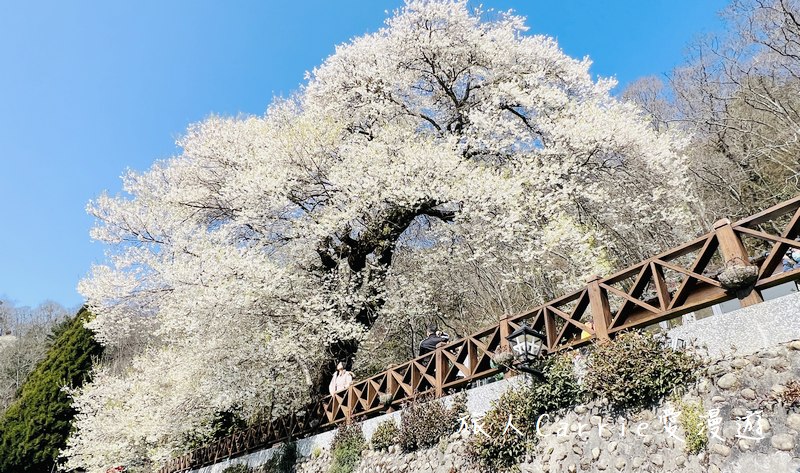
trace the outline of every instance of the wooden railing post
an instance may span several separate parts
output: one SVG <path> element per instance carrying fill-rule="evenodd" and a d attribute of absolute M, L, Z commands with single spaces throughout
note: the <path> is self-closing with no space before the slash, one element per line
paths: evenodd
<path fill-rule="evenodd" d="M 346 423 L 349 424 L 352 422 L 353 413 L 356 406 L 356 398 L 353 385 L 352 384 L 347 388 L 346 417 Z"/>
<path fill-rule="evenodd" d="M 500 338 L 499 343 L 499 351 L 511 351 L 510 343 L 507 338 L 511 333 L 511 328 L 510 324 L 508 320 L 508 316 L 504 316 L 499 323 L 499 334 Z M 512 370 L 507 370 L 503 376 L 507 379 L 513 376 Z"/>
<path fill-rule="evenodd" d="M 394 402 L 398 396 L 401 388 L 400 387 L 394 376 L 394 371 L 392 367 L 386 371 L 386 386 L 388 394 L 392 396 L 392 402 Z M 393 412 L 394 408 L 390 405 L 387 407 L 386 412 Z"/>
<path fill-rule="evenodd" d="M 611 313 L 607 296 L 601 289 L 599 285 L 600 276 L 596 275 L 591 275 L 587 281 L 587 289 L 596 339 L 600 342 L 609 341 L 608 329 L 611 324 Z"/>
<path fill-rule="evenodd" d="M 511 327 L 508 320 L 508 316 L 504 316 L 499 322 L 499 337 L 500 335 L 499 346 L 501 351 L 510 350 L 510 343 L 507 339 L 511 332 Z"/>
<path fill-rule="evenodd" d="M 729 219 L 725 218 L 714 223 L 714 229 L 724 263 L 732 259 L 739 258 L 746 264 L 749 264 L 749 256 L 741 240 L 734 231 Z M 763 302 L 763 298 L 757 290 L 753 290 L 747 296 L 740 300 L 741 306 L 744 307 Z"/>
<path fill-rule="evenodd" d="M 322 399 L 321 404 L 323 412 L 326 417 L 328 422 L 333 422 L 335 418 L 335 414 L 337 406 L 336 402 L 336 398 L 334 394 Z M 329 399 L 328 403 L 325 399 Z"/>
<path fill-rule="evenodd" d="M 443 396 L 444 390 L 443 386 L 445 382 L 446 368 L 446 358 L 443 353 L 443 348 L 437 348 L 434 357 L 435 369 L 435 397 L 439 398 Z"/>

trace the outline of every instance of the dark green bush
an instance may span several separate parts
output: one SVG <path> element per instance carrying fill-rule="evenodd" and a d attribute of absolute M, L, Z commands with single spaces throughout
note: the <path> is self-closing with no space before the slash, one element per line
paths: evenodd
<path fill-rule="evenodd" d="M 537 416 L 533 399 L 533 391 L 529 385 L 520 388 L 507 390 L 478 423 L 480 430 L 476 430 L 470 438 L 467 448 L 468 455 L 486 470 L 505 471 L 520 463 L 529 447 L 536 442 L 535 431 L 531 433 L 531 426 L 535 427 L 535 420 Z M 523 433 L 522 434 L 511 428 L 506 428 L 509 418 L 514 427 Z"/>
<path fill-rule="evenodd" d="M 56 329 L 52 345 L 43 359 L 28 376 L 20 388 L 18 398 L 8 408 L 0 418 L 0 473 L 50 472 L 55 464 L 60 450 L 65 447 L 74 414 L 69 396 L 62 388 L 66 385 L 75 388 L 80 387 L 88 377 L 94 360 L 102 353 L 102 347 L 95 341 L 91 332 L 83 327 L 92 315 L 83 308 L 69 323 Z"/>
<path fill-rule="evenodd" d="M 585 400 L 586 392 L 576 378 L 574 371 L 574 358 L 580 355 L 575 351 L 571 351 L 552 355 L 545 360 L 543 370 L 545 381 L 533 382 L 531 386 L 534 406 L 531 411 L 536 411 L 536 415 L 547 412 L 555 412 L 565 408 L 573 406 Z"/>
<path fill-rule="evenodd" d="M 666 343 L 663 335 L 637 331 L 621 334 L 613 341 L 603 344 L 597 344 L 589 358 L 587 372 L 583 380 L 585 389 L 599 398 L 607 400 L 613 410 L 626 410 L 647 407 L 659 401 L 680 386 L 695 381 L 700 365 L 700 360 L 692 352 L 672 350 Z"/>
<path fill-rule="evenodd" d="M 265 464 L 253 470 L 257 473 L 291 473 L 296 462 L 297 458 L 296 442 L 286 442 L 281 445 L 272 457 Z"/>
<path fill-rule="evenodd" d="M 456 398 L 452 408 L 448 409 L 441 400 L 435 400 L 428 396 L 423 396 L 405 405 L 401 417 L 399 440 L 402 449 L 407 452 L 428 448 L 436 445 L 443 436 L 448 435 L 456 431 L 459 425 L 459 417 L 465 409 L 465 398 Z"/>
<path fill-rule="evenodd" d="M 535 429 L 538 418 L 542 413 L 553 412 L 575 405 L 583 399 L 584 394 L 573 372 L 573 352 L 548 357 L 544 363 L 543 370 L 545 381 L 537 381 L 506 391 L 479 423 L 482 431 L 473 432 L 468 445 L 468 455 L 486 470 L 505 471 L 512 469 L 521 462 L 525 454 L 537 441 Z"/>
<path fill-rule="evenodd" d="M 225 468 L 221 473 L 251 473 L 253 470 L 245 464 L 237 464 Z"/>
<path fill-rule="evenodd" d="M 400 431 L 393 419 L 388 419 L 388 420 L 381 422 L 377 427 L 371 438 L 371 445 L 372 449 L 377 451 L 384 450 L 397 443 Z"/>
<path fill-rule="evenodd" d="M 217 412 L 214 416 L 212 423 L 213 439 L 220 439 L 239 431 L 243 430 L 247 428 L 247 423 L 241 414 L 241 407 L 237 406 L 225 411 Z"/>
<path fill-rule="evenodd" d="M 367 444 L 360 424 L 342 425 L 335 434 L 331 444 L 332 466 L 331 464 L 330 473 L 350 473 L 356 468 L 360 461 L 362 453 Z"/>

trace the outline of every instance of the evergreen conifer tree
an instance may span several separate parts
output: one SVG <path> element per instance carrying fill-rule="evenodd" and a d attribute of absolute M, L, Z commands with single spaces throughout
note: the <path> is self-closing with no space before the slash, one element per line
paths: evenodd
<path fill-rule="evenodd" d="M 55 328 L 53 342 L 45 357 L 36 367 L 21 387 L 16 400 L 9 407 L 0 420 L 0 473 L 36 472 L 49 473 L 56 463 L 59 452 L 65 445 L 75 411 L 71 408 L 71 399 L 62 387 L 77 387 L 83 384 L 90 372 L 93 362 L 102 352 L 102 346 L 94 340 L 92 333 L 83 324 L 92 316 L 86 309 L 82 309 L 71 321 Z"/>

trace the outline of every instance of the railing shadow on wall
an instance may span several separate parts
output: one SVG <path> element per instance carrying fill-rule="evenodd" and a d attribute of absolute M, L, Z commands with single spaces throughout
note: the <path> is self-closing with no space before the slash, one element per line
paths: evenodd
<path fill-rule="evenodd" d="M 495 325 L 449 343 L 433 352 L 416 358 L 354 383 L 348 389 L 316 401 L 301 412 L 254 426 L 172 460 L 160 469 L 158 473 L 173 473 L 210 465 L 228 458 L 263 449 L 285 440 L 300 438 L 332 428 L 355 417 L 366 418 L 390 411 L 421 394 L 432 394 L 438 398 L 450 391 L 464 388 L 471 382 L 496 375 L 500 371 L 491 363 L 494 353 L 509 346 L 505 337 L 524 322 L 546 335 L 546 353 L 552 353 L 610 337 L 623 330 L 642 328 L 735 298 L 716 278 L 724 263 L 737 258 L 758 266 L 758 278 L 752 291 L 739 301 L 743 307 L 762 302 L 761 290 L 800 278 L 800 268 L 781 272 L 783 255 L 791 248 L 800 248 L 800 242 L 794 239 L 800 235 L 800 195 L 757 214 L 732 223 L 727 218 L 716 222 L 712 231 L 682 245 L 659 254 L 607 277 L 592 277 L 583 288 L 520 314 L 508 316 Z M 588 338 L 579 337 L 583 330 L 594 334 Z M 594 331 L 587 326 L 589 320 L 593 322 Z"/>

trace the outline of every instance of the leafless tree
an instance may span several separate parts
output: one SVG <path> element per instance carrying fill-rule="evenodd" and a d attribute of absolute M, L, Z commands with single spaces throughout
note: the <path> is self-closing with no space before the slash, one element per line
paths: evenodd
<path fill-rule="evenodd" d="M 0 338 L 0 412 L 4 411 L 14 399 L 18 390 L 27 376 L 44 356 L 48 347 L 50 340 L 49 336 L 56 324 L 65 320 L 70 312 L 61 305 L 51 301 L 45 302 L 33 309 L 26 307 L 17 307 L 12 301 L 4 300 L 0 302 L 0 326 L 3 330 L 3 334 Z"/>
<path fill-rule="evenodd" d="M 752 213 L 796 194 L 800 188 L 800 12 L 800 3 L 795 0 L 736 0 L 723 12 L 729 27 L 724 35 L 704 38 L 693 45 L 687 64 L 673 72 L 666 88 L 655 78 L 646 78 L 635 83 L 625 91 L 624 97 L 637 103 L 649 114 L 656 128 L 673 127 L 692 136 L 687 151 L 691 158 L 691 170 L 700 196 L 702 221 L 707 224 L 722 216 L 735 217 Z"/>

